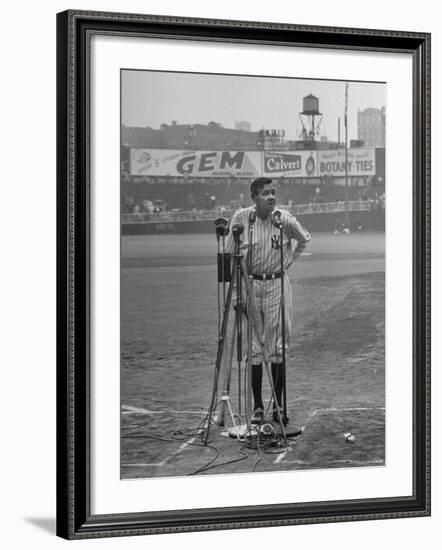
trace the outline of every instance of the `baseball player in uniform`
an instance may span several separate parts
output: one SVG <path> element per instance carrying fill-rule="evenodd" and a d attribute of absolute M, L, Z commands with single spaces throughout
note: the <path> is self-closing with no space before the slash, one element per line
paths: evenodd
<path fill-rule="evenodd" d="M 285 296 L 285 340 L 286 350 L 290 343 L 292 311 L 291 288 L 287 274 L 287 270 L 295 259 L 301 254 L 310 238 L 309 234 L 288 211 L 280 209 L 276 210 L 276 191 L 271 179 L 262 177 L 253 180 L 250 190 L 253 206 L 236 211 L 229 225 L 240 224 L 244 227 L 240 247 L 253 279 L 253 291 L 257 309 L 262 317 L 265 343 L 271 363 L 272 378 L 276 396 L 282 414 L 283 370 L 283 349 L 281 321 L 281 246 L 283 250 L 283 261 Z M 260 423 L 264 418 L 264 406 L 262 398 L 263 358 L 261 348 L 254 335 L 252 342 L 252 370 L 251 379 L 254 402 L 253 423 Z M 234 244 L 231 230 L 227 240 L 227 249 L 232 252 Z M 283 242 L 281 242 L 281 232 L 275 223 L 275 216 L 282 225 Z M 248 227 L 250 223 L 254 223 L 250 243 Z M 273 418 L 276 422 L 278 418 L 274 403 Z M 284 423 L 288 422 L 288 418 L 283 418 Z"/>

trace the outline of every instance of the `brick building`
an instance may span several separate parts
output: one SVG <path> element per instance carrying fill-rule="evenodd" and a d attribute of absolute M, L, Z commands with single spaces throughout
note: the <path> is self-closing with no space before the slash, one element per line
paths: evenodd
<path fill-rule="evenodd" d="M 159 131 L 149 127 L 143 128 L 122 126 L 122 145 L 126 147 L 183 149 L 210 150 L 258 150 L 259 134 L 248 130 L 225 128 L 220 124 L 212 121 L 206 125 L 200 124 L 179 124 L 174 120 L 171 124 L 161 124 Z"/>
<path fill-rule="evenodd" d="M 362 111 L 358 111 L 358 140 L 363 140 L 363 147 L 385 147 L 385 106 L 380 109 L 372 108 L 368 108 Z"/>

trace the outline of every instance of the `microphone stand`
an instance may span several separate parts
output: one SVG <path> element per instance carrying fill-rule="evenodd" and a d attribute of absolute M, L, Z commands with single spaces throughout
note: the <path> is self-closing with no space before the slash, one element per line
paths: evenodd
<path fill-rule="evenodd" d="M 213 416 L 218 405 L 217 402 L 219 377 L 221 369 L 225 349 L 226 339 L 230 308 L 232 300 L 235 281 L 234 275 L 237 270 L 238 261 L 240 257 L 240 252 L 239 231 L 234 234 L 234 260 L 232 268 L 232 272 L 225 302 L 223 316 L 220 330 L 218 336 L 218 344 L 212 393 L 211 400 L 207 416 L 205 430 L 201 433 L 204 445 L 207 445 L 212 422 Z M 227 406 L 231 416 L 232 421 L 239 440 L 239 431 L 236 422 L 236 416 L 232 408 L 229 395 L 231 367 L 227 365 L 227 369 L 224 388 L 221 399 L 222 408 L 220 415 L 217 421 L 220 425 L 224 425 L 225 407 Z M 232 334 L 232 345 L 231 350 L 233 350 L 233 340 L 234 336 Z M 230 362 L 233 358 L 233 353 L 230 357 Z M 225 275 L 223 271 L 222 275 L 223 279 Z"/>
<path fill-rule="evenodd" d="M 242 356 L 242 326 L 243 304 L 242 289 L 241 270 L 241 266 L 239 262 L 236 262 L 236 302 L 235 316 L 236 322 L 236 342 L 237 354 L 238 376 L 238 412 L 241 416 L 242 403 L 241 402 L 241 378 Z M 238 244 L 238 250 L 239 250 L 239 242 Z"/>
<path fill-rule="evenodd" d="M 222 301 L 223 311 L 222 315 L 224 315 L 226 308 L 226 282 L 231 282 L 230 263 L 230 254 L 229 261 L 226 261 L 225 246 L 225 239 L 229 232 L 227 218 L 221 218 L 215 219 L 216 234 L 218 245 L 218 283 L 222 282 Z M 225 342 L 226 353 L 223 354 L 224 366 L 224 383 L 222 393 L 220 413 L 214 417 L 215 422 L 220 426 L 224 426 L 226 411 L 228 408 L 235 425 L 234 417 L 238 415 L 234 414 L 230 404 L 230 387 L 233 353 L 235 344 L 236 326 L 236 317 L 233 329 L 230 346 Z M 220 300 L 219 283 L 218 286 L 218 340 L 222 339 L 224 341 L 225 335 L 221 336 L 221 321 Z M 222 251 L 220 254 L 220 237 L 222 242 Z"/>
<path fill-rule="evenodd" d="M 204 445 L 208 444 L 209 436 L 215 411 L 219 403 L 217 404 L 218 384 L 225 346 L 230 307 L 232 301 L 234 285 L 241 284 L 243 278 L 248 298 L 248 322 L 251 326 L 252 334 L 254 334 L 260 347 L 264 360 L 266 371 L 274 402 L 277 402 L 276 395 L 269 366 L 270 360 L 265 344 L 262 319 L 257 309 L 251 287 L 249 275 L 245 264 L 244 257 L 240 250 L 240 245 L 239 236 L 244 228 L 241 226 L 232 226 L 232 233 L 234 234 L 235 246 L 235 250 L 233 258 L 232 275 L 227 293 L 225 307 L 219 335 L 211 400 L 206 418 L 204 429 L 201 434 Z M 227 406 L 231 416 L 234 428 L 233 429 L 235 436 L 240 439 L 240 430 L 236 423 L 236 416 L 231 406 L 230 397 L 226 389 L 223 393 L 221 400 L 224 406 Z M 282 436 L 285 443 L 287 443 L 287 437 L 282 418 L 278 407 L 277 414 Z M 238 322 L 242 322 L 239 316 Z M 233 355 L 229 356 L 233 359 Z"/>
<path fill-rule="evenodd" d="M 246 404 L 246 423 L 249 430 L 251 428 L 252 410 L 252 340 L 253 328 L 249 318 L 248 326 L 247 341 L 248 345 L 247 364 Z M 249 215 L 248 236 L 248 257 L 247 268 L 249 280 L 249 288 L 250 292 L 253 292 L 252 261 L 253 228 L 256 220 L 256 211 L 252 210 Z M 249 315 L 250 309 L 250 304 L 251 296 L 248 294 L 248 305 L 247 310 Z"/>
<path fill-rule="evenodd" d="M 287 412 L 287 402 L 286 379 L 286 342 L 285 319 L 285 285 L 284 280 L 285 276 L 284 265 L 283 234 L 283 225 L 280 216 L 280 212 L 278 210 L 272 214 L 275 227 L 279 228 L 280 236 L 280 261 L 281 281 L 280 285 L 281 323 L 282 351 L 282 365 L 281 369 L 283 396 L 282 394 L 283 416 L 283 420 L 286 425 L 288 421 Z M 275 403 L 276 407 L 280 407 L 278 403 Z"/>
<path fill-rule="evenodd" d="M 283 230 L 281 222 L 280 231 L 280 239 L 281 245 L 280 252 L 281 274 L 281 320 L 282 328 L 281 326 L 282 342 L 282 376 L 283 398 L 283 421 L 286 422 L 288 417 L 287 416 L 287 402 L 286 379 L 286 344 L 285 321 L 285 286 L 284 281 L 285 275 L 283 259 Z"/>

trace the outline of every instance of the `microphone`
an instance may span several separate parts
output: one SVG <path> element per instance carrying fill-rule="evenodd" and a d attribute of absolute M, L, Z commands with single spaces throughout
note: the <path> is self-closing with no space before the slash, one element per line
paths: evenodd
<path fill-rule="evenodd" d="M 256 220 L 256 210 L 251 210 L 249 214 L 248 220 L 249 224 L 249 226 L 254 224 Z"/>
<path fill-rule="evenodd" d="M 217 237 L 223 237 L 227 236 L 229 232 L 228 223 L 229 223 L 227 218 L 221 217 L 217 218 L 214 222 L 215 226 L 215 229 Z"/>
<path fill-rule="evenodd" d="M 244 230 L 244 226 L 240 223 L 234 223 L 231 229 L 233 235 L 237 237 L 242 234 Z"/>
<path fill-rule="evenodd" d="M 279 210 L 274 210 L 271 215 L 271 221 L 273 225 L 279 229 L 281 229 L 283 225 L 281 219 L 281 211 Z"/>

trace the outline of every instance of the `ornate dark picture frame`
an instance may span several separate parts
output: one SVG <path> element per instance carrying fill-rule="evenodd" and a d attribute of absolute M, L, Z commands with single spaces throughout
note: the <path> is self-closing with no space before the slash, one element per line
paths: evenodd
<path fill-rule="evenodd" d="M 430 34 L 422 33 L 308 26 L 256 22 L 211 20 L 145 15 L 73 11 L 57 14 L 57 25 L 57 347 L 57 535 L 69 539 L 222 529 L 425 516 L 430 514 Z M 93 34 L 208 41 L 217 41 L 411 54 L 413 61 L 413 313 L 413 374 L 414 378 L 413 429 L 413 496 L 405 497 L 233 507 L 95 515 L 91 514 L 90 445 L 90 329 L 90 223 L 89 124 L 89 45 Z"/>

